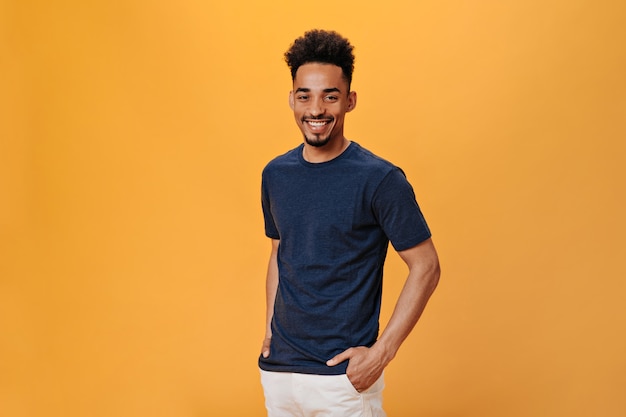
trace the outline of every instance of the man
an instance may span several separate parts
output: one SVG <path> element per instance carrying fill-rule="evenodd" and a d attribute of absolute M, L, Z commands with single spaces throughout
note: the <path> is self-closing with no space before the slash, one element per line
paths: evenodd
<path fill-rule="evenodd" d="M 350 88 L 354 63 L 353 46 L 336 32 L 313 30 L 298 38 L 284 56 L 292 74 L 293 88 L 289 95 L 289 102 L 305 143 L 271 161 L 264 169 L 262 177 L 262 202 L 266 235 L 273 240 L 266 282 L 267 326 L 259 363 L 269 417 L 304 416 L 385 416 L 382 406 L 383 372 L 418 320 L 439 279 L 439 263 L 430 232 L 418 206 L 412 189 L 401 170 L 344 137 L 344 116 L 355 108 L 358 96 Z M 389 323 L 378 338 L 383 268 L 389 241 L 409 268 L 408 276 Z"/>

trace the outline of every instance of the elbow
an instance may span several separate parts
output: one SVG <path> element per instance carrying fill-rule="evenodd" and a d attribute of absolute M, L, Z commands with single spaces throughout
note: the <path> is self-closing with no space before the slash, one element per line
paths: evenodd
<path fill-rule="evenodd" d="M 425 283 L 431 295 L 434 292 L 438 285 L 440 280 L 441 272 L 441 268 L 438 260 L 435 260 L 429 267 L 425 276 Z"/>

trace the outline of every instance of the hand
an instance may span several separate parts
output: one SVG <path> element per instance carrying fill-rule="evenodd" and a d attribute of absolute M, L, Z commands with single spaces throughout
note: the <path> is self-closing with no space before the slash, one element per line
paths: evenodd
<path fill-rule="evenodd" d="M 359 392 L 363 392 L 373 385 L 381 375 L 385 366 L 380 355 L 371 348 L 362 346 L 358 347 L 353 347 L 346 350 L 327 361 L 327 366 L 334 366 L 348 359 L 349 361 L 346 373 L 348 378 L 354 387 Z"/>
<path fill-rule="evenodd" d="M 270 349 L 271 337 L 266 337 L 263 342 L 262 346 L 261 353 L 264 358 L 268 358 L 270 354 Z"/>

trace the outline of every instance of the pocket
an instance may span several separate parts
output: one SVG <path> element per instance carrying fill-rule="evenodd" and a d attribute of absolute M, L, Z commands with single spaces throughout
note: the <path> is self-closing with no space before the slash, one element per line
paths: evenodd
<path fill-rule="evenodd" d="M 360 397 L 361 395 L 361 393 L 357 391 L 357 390 L 353 385 L 349 378 L 348 378 L 347 374 L 343 374 L 342 377 L 344 381 L 344 386 L 345 384 L 348 390 L 352 395 Z"/>
<path fill-rule="evenodd" d="M 369 387 L 365 390 L 361 392 L 357 391 L 346 374 L 342 376 L 344 376 L 346 383 L 354 393 L 361 395 L 372 394 L 376 394 L 381 392 L 384 388 L 384 373 Z"/>
<path fill-rule="evenodd" d="M 372 417 L 385 417 L 386 415 L 383 409 L 382 404 L 382 392 L 384 388 L 384 375 L 381 375 L 377 381 L 371 386 L 366 390 L 361 393 L 361 397 L 363 402 L 365 413 L 364 415 Z"/>
<path fill-rule="evenodd" d="M 362 394 L 375 395 L 381 393 L 382 393 L 383 390 L 385 385 L 384 382 L 384 372 L 368 389 L 362 392 Z"/>

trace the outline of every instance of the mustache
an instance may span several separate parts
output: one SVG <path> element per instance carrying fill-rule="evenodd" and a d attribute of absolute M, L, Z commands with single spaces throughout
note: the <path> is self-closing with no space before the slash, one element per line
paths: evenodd
<path fill-rule="evenodd" d="M 330 116 L 316 116 L 304 115 L 301 119 L 303 122 L 307 120 L 312 120 L 329 121 L 333 121 L 334 119 L 334 117 Z"/>

